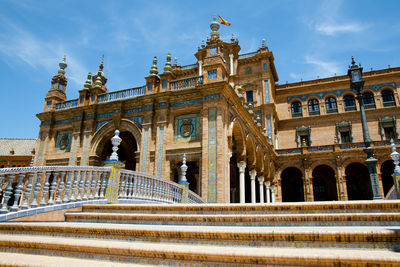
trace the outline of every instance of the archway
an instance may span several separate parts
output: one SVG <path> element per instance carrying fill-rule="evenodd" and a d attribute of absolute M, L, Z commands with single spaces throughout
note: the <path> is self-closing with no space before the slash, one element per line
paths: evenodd
<path fill-rule="evenodd" d="M 382 164 L 380 169 L 381 173 L 382 182 L 384 194 L 384 196 L 386 196 L 390 189 L 393 187 L 394 183 L 393 179 L 394 165 L 393 160 L 387 160 Z"/>
<path fill-rule="evenodd" d="M 293 167 L 289 167 L 284 170 L 281 175 L 281 182 L 282 198 L 282 202 L 303 202 L 304 200 L 304 193 L 302 175 L 301 171 L 297 168 Z"/>
<path fill-rule="evenodd" d="M 352 163 L 347 166 L 345 171 L 346 177 L 346 181 L 348 197 L 349 200 L 372 200 L 372 189 L 370 181 L 369 174 L 368 170 L 366 166 L 360 163 Z"/>
<path fill-rule="evenodd" d="M 119 160 L 125 163 L 125 169 L 132 170 L 136 170 L 136 158 L 137 144 L 135 138 L 130 132 L 124 131 L 119 135 L 122 140 L 117 152 Z M 109 158 L 112 152 L 112 148 L 111 137 L 106 136 L 103 144 L 105 144 L 101 148 L 97 149 L 98 153 L 97 156 L 101 158 L 99 159 L 103 162 Z"/>
<path fill-rule="evenodd" d="M 314 201 L 331 201 L 338 200 L 336 183 L 335 174 L 334 170 L 328 165 L 320 165 L 313 169 L 312 173 L 313 179 L 313 185 Z"/>

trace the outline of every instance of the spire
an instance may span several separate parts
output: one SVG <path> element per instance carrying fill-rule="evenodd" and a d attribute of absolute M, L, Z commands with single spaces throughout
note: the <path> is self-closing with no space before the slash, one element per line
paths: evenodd
<path fill-rule="evenodd" d="M 155 55 L 153 59 L 153 64 L 150 71 L 149 71 L 151 75 L 156 75 L 158 74 L 157 65 L 157 58 Z"/>
<path fill-rule="evenodd" d="M 107 79 L 103 72 L 104 66 L 104 55 L 102 55 L 101 62 L 99 66 L 98 72 L 95 75 L 91 76 L 93 83 L 97 89 L 96 82 L 98 85 L 98 79 L 100 83 L 100 87 L 106 84 L 107 83 Z"/>
<path fill-rule="evenodd" d="M 58 73 L 64 75 L 65 73 L 65 68 L 67 68 L 66 58 L 65 54 L 64 57 L 60 63 L 59 64 L 60 70 L 59 68 Z"/>
<path fill-rule="evenodd" d="M 219 33 L 218 31 L 220 27 L 220 24 L 217 22 L 216 17 L 214 14 L 213 20 L 210 25 L 210 29 L 213 31 L 210 33 L 211 39 L 218 39 L 219 37 Z"/>
<path fill-rule="evenodd" d="M 173 66 L 176 67 L 177 65 L 177 59 L 175 56 L 174 59 Z"/>
<path fill-rule="evenodd" d="M 87 79 L 84 85 L 84 89 L 90 90 L 88 89 L 90 89 L 92 85 L 91 80 L 92 75 L 91 72 L 89 72 L 87 78 Z"/>
<path fill-rule="evenodd" d="M 67 83 L 67 79 L 65 76 L 65 69 L 67 68 L 66 57 L 65 55 L 59 64 L 60 69 L 57 72 L 52 78 L 51 86 L 50 90 L 60 90 L 65 92 L 66 87 Z"/>
<path fill-rule="evenodd" d="M 172 69 L 171 64 L 171 54 L 169 53 L 167 54 L 166 63 L 164 68 L 164 72 L 171 72 Z"/>
<path fill-rule="evenodd" d="M 266 40 L 264 39 L 262 39 L 262 48 L 266 48 L 267 47 L 266 44 Z"/>

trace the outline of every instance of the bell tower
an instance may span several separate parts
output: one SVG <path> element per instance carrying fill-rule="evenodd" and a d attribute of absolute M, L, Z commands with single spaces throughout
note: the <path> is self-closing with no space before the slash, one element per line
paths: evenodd
<path fill-rule="evenodd" d="M 67 77 L 65 77 L 65 70 L 67 67 L 66 58 L 65 56 L 59 64 L 60 69 L 59 69 L 57 74 L 53 76 L 51 83 L 51 86 L 45 97 L 45 101 L 43 109 L 44 113 L 45 111 L 54 110 L 55 108 L 56 103 L 61 102 L 66 100 L 66 96 L 65 92 L 67 84 Z"/>

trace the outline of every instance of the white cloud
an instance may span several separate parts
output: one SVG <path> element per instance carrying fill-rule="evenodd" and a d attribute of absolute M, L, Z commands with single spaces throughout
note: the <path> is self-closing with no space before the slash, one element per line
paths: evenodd
<path fill-rule="evenodd" d="M 329 61 L 325 61 L 318 59 L 313 56 L 309 55 L 305 55 L 305 62 L 314 66 L 315 67 L 313 72 L 314 74 L 314 78 L 317 76 L 325 77 L 329 76 L 333 76 L 333 75 L 343 71 L 343 69 L 338 62 Z"/>
<path fill-rule="evenodd" d="M 324 24 L 319 24 L 315 25 L 315 29 L 319 32 L 326 35 L 334 36 L 341 33 L 356 33 L 364 31 L 367 27 L 367 25 L 362 25 L 358 23 L 339 24 L 331 23 L 322 23 Z"/>

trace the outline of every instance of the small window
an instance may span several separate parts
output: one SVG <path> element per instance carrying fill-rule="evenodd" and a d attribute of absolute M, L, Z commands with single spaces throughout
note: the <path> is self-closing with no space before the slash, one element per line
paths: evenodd
<path fill-rule="evenodd" d="M 395 101 L 394 96 L 392 91 L 390 90 L 383 90 L 381 95 L 382 97 L 383 106 L 386 107 L 396 106 Z"/>
<path fill-rule="evenodd" d="M 385 140 L 389 140 L 397 138 L 396 137 L 394 127 L 384 127 L 384 130 Z"/>
<path fill-rule="evenodd" d="M 80 104 L 83 104 L 84 102 L 84 98 L 83 94 L 80 98 Z"/>
<path fill-rule="evenodd" d="M 316 99 L 311 99 L 308 103 L 308 107 L 309 115 L 311 116 L 318 115 L 320 114 L 319 107 L 319 101 Z"/>
<path fill-rule="evenodd" d="M 247 67 L 246 69 L 245 67 L 245 73 L 247 74 L 251 74 L 252 72 L 252 68 L 251 67 Z"/>
<path fill-rule="evenodd" d="M 59 84 L 59 89 L 64 90 L 65 86 L 63 84 Z"/>
<path fill-rule="evenodd" d="M 328 114 L 332 113 L 336 113 L 338 112 L 336 99 L 332 97 L 328 97 L 325 102 L 326 107 L 326 111 Z"/>
<path fill-rule="evenodd" d="M 296 127 L 296 137 L 297 145 L 298 147 L 311 146 L 311 127 L 309 126 L 307 127 L 303 125 L 302 127 Z"/>
<path fill-rule="evenodd" d="M 58 89 L 58 83 L 52 83 L 52 88 L 56 89 L 57 87 Z"/>
<path fill-rule="evenodd" d="M 217 54 L 217 47 L 212 47 L 208 50 L 210 51 L 210 55 L 214 55 Z"/>
<path fill-rule="evenodd" d="M 375 103 L 373 94 L 369 92 L 367 92 L 363 94 L 363 104 L 365 109 L 374 109 L 375 107 Z"/>
<path fill-rule="evenodd" d="M 212 71 L 208 71 L 208 77 L 209 81 L 211 79 L 216 79 L 217 77 L 217 70 L 210 70 Z"/>
<path fill-rule="evenodd" d="M 267 63 L 264 63 L 263 66 L 263 70 L 266 71 L 268 70 Z"/>
<path fill-rule="evenodd" d="M 226 79 L 225 78 L 224 74 L 222 74 L 222 80 Z"/>
<path fill-rule="evenodd" d="M 291 103 L 291 110 L 292 116 L 293 118 L 298 117 L 302 117 L 302 106 L 300 102 L 298 101 Z"/>
<path fill-rule="evenodd" d="M 167 83 L 168 81 L 167 80 L 163 80 L 162 83 L 162 89 L 165 89 L 163 90 L 167 89 Z"/>
<path fill-rule="evenodd" d="M 354 97 L 351 95 L 347 95 L 343 97 L 345 111 L 347 112 L 348 111 L 354 111 L 356 110 L 356 106 Z"/>
<path fill-rule="evenodd" d="M 253 102 L 254 98 L 253 100 L 253 91 L 246 91 L 246 98 L 247 102 Z"/>
<path fill-rule="evenodd" d="M 350 143 L 351 141 L 350 136 L 350 132 L 348 131 L 341 131 L 340 134 L 341 143 Z"/>
<path fill-rule="evenodd" d="M 46 109 L 51 109 L 52 103 L 52 101 L 47 101 L 46 105 Z"/>
<path fill-rule="evenodd" d="M 92 94 L 91 99 L 92 102 L 95 102 L 95 99 L 96 95 L 94 94 Z"/>
<path fill-rule="evenodd" d="M 149 82 L 148 85 L 148 92 L 152 92 L 153 87 L 153 83 L 151 82 Z"/>
<path fill-rule="evenodd" d="M 300 139 L 301 147 L 305 146 L 309 146 L 309 136 L 307 135 L 304 135 L 300 136 Z"/>

